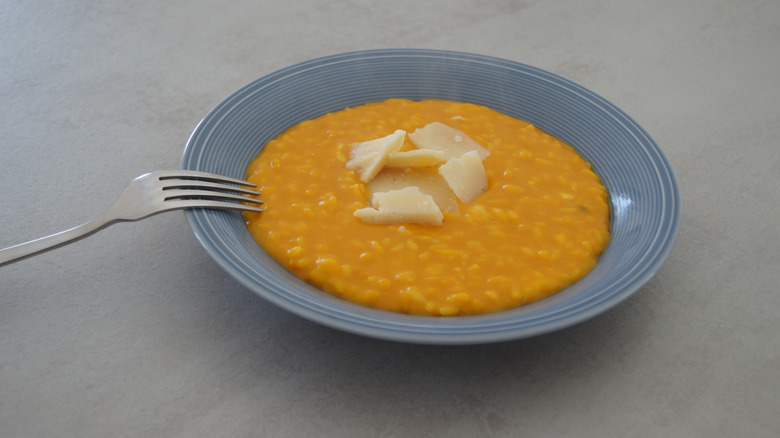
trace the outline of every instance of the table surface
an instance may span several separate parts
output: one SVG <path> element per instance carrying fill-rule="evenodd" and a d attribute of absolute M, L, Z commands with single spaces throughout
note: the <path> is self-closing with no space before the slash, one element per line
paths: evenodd
<path fill-rule="evenodd" d="M 140 222 L 120 224 L 71 245 L 0 268 L 0 437 L 208 436 L 447 437 L 583 436 L 606 437 L 775 437 L 780 435 L 779 237 L 780 191 L 780 2 L 771 0 L 626 2 L 622 0 L 516 1 L 457 0 L 226 2 L 213 0 L 20 2 L 0 0 L 0 205 L 0 246 L 7 246 L 77 225 L 99 214 L 133 177 L 152 170 L 176 168 L 186 140 L 200 119 L 224 97 L 251 80 L 302 60 L 352 50 L 397 47 L 449 49 L 501 57 L 546 69 L 587 87 L 624 109 L 655 138 L 676 171 L 682 192 L 683 218 L 677 243 L 664 267 L 636 295 L 607 313 L 569 329 L 529 339 L 488 345 L 450 347 L 411 345 L 369 339 L 322 327 L 269 304 L 226 275 L 201 248 L 181 212 L 159 215 Z"/>

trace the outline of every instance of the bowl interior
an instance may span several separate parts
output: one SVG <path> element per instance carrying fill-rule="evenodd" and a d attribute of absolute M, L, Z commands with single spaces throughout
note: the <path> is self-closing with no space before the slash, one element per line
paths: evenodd
<path fill-rule="evenodd" d="M 680 202 L 676 179 L 666 158 L 650 136 L 620 109 L 586 89 L 549 72 L 515 62 L 459 52 L 396 49 L 346 53 L 303 62 L 262 77 L 236 91 L 207 114 L 191 135 L 181 161 L 181 167 L 244 178 L 247 166 L 267 142 L 296 123 L 348 107 L 391 98 L 422 99 L 442 99 L 480 104 L 531 123 L 575 147 L 593 166 L 610 192 L 612 238 L 593 272 L 560 293 L 527 306 L 492 314 L 449 318 L 401 315 L 369 308 L 341 300 L 298 279 L 270 258 L 254 241 L 238 212 L 191 210 L 186 213 L 191 227 L 205 249 L 223 269 L 260 296 L 298 315 L 332 327 L 367 336 L 407 342 L 442 344 L 460 344 L 501 341 L 542 334 L 575 324 L 603 312 L 630 296 L 655 274 L 668 256 L 679 228 Z"/>

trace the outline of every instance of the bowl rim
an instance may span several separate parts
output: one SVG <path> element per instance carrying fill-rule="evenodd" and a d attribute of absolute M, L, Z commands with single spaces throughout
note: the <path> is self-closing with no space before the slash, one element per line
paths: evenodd
<path fill-rule="evenodd" d="M 663 168 L 671 199 L 669 213 L 665 218 L 665 239 L 653 258 L 646 263 L 641 273 L 628 285 L 583 309 L 559 319 L 547 320 L 543 324 L 517 325 L 517 314 L 531 314 L 534 309 L 545 306 L 547 299 L 515 309 L 483 315 L 450 317 L 410 315 L 383 311 L 359 305 L 333 297 L 339 304 L 325 312 L 307 307 L 312 304 L 280 295 L 285 293 L 284 289 L 273 290 L 279 285 L 259 284 L 255 278 L 235 266 L 235 261 L 225 256 L 208 231 L 212 219 L 240 213 L 199 210 L 185 210 L 188 222 L 197 239 L 219 266 L 246 287 L 272 303 L 297 315 L 329 327 L 357 334 L 386 340 L 424 344 L 470 344 L 507 341 L 540 335 L 575 325 L 592 318 L 616 306 L 635 293 L 660 270 L 670 254 L 679 232 L 682 205 L 677 179 L 667 158 L 649 134 L 622 110 L 597 94 L 559 75 L 515 61 L 471 53 L 430 49 L 377 49 L 339 53 L 316 58 L 297 63 L 265 75 L 239 88 L 214 106 L 196 125 L 185 146 L 180 165 L 183 169 L 194 169 L 198 164 L 192 158 L 202 144 L 198 144 L 199 134 L 206 125 L 220 118 L 225 109 L 239 104 L 249 91 L 261 84 L 282 80 L 300 72 L 345 63 L 382 58 L 391 61 L 395 59 L 413 59 L 420 61 L 446 58 L 455 62 L 476 63 L 494 68 L 512 69 L 550 81 L 579 97 L 608 110 L 637 135 L 641 136 L 646 153 L 651 153 L 659 166 Z M 495 329 L 503 326 L 511 327 L 505 330 Z"/>

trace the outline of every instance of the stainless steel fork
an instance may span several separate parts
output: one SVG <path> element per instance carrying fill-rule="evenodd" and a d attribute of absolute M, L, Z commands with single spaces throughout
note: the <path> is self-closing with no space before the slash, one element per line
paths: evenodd
<path fill-rule="evenodd" d="M 255 187 L 252 183 L 242 180 L 199 171 L 176 170 L 151 172 L 135 178 L 121 193 L 111 206 L 98 218 L 68 230 L 0 250 L 0 266 L 79 240 L 117 222 L 136 221 L 164 211 L 189 208 L 203 208 L 230 209 L 261 212 L 262 209 L 252 204 L 262 204 L 262 201 L 251 197 L 261 193 L 242 186 Z"/>

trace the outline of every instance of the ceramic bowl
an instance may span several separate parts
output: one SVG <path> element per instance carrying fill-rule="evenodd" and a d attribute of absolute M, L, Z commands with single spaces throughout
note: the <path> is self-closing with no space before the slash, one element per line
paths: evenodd
<path fill-rule="evenodd" d="M 504 341 L 533 336 L 572 326 L 609 310 L 636 292 L 661 268 L 672 247 L 679 229 L 681 204 L 677 182 L 669 163 L 649 134 L 620 109 L 594 93 L 560 76 L 518 62 L 473 54 L 433 50 L 395 49 L 343 53 L 302 62 L 261 77 L 231 94 L 204 117 L 190 137 L 181 160 L 181 167 L 244 178 L 247 166 L 269 140 L 299 122 L 348 107 L 391 98 L 452 100 L 480 104 L 529 122 L 576 148 L 593 166 L 610 192 L 612 238 L 594 270 L 580 281 L 550 297 L 516 309 L 476 316 L 441 317 L 405 315 L 373 309 L 339 299 L 293 276 L 256 244 L 239 213 L 209 210 L 190 210 L 185 213 L 193 232 L 211 257 L 231 276 L 269 302 L 309 320 L 344 331 L 387 340 L 429 344 L 470 344 Z"/>

